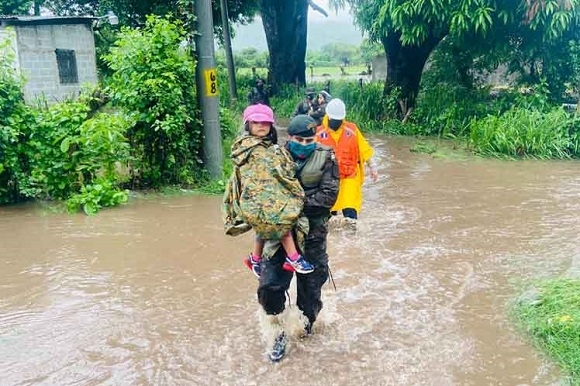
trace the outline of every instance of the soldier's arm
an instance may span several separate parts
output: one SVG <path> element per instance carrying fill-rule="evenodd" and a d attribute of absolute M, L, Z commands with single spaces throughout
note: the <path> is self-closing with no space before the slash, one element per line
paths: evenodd
<path fill-rule="evenodd" d="M 324 165 L 323 174 L 318 188 L 312 193 L 306 197 L 304 210 L 307 215 L 313 213 L 320 214 L 321 212 L 328 213 L 336 201 L 338 195 L 339 185 L 339 174 L 338 165 L 333 150 L 330 149 L 325 151 L 327 152 L 327 158 Z"/>
<path fill-rule="evenodd" d="M 324 108 L 319 106 L 320 107 L 318 107 L 310 112 L 309 115 L 316 120 L 320 120 L 319 121 L 323 118 L 325 114 L 325 110 Z"/>
<path fill-rule="evenodd" d="M 292 115 L 293 118 L 295 116 L 301 114 L 301 112 L 302 102 L 301 102 L 299 103 L 298 103 Z"/>

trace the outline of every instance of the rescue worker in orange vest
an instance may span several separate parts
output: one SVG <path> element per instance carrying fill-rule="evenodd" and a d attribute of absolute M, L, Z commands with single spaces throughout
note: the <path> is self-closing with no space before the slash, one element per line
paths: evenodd
<path fill-rule="evenodd" d="M 333 148 L 339 164 L 340 180 L 339 194 L 336 202 L 332 209 L 332 213 L 336 214 L 341 211 L 346 222 L 351 228 L 356 229 L 356 223 L 362 204 L 362 187 L 365 175 L 364 164 L 368 166 L 372 180 L 376 181 L 378 177 L 378 172 L 372 159 L 373 150 L 356 125 L 352 122 L 345 120 L 346 110 L 344 102 L 337 98 L 333 98 L 326 107 L 326 115 L 323 119 L 322 123 L 317 129 L 317 137 L 318 143 Z"/>

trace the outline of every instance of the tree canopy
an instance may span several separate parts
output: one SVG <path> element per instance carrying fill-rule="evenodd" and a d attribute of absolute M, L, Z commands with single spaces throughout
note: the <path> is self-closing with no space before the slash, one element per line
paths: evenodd
<path fill-rule="evenodd" d="M 192 9 L 192 2 L 187 0 L 0 0 L 0 14 L 9 15 L 28 14 L 39 8 L 45 9 L 56 15 L 63 16 L 96 16 L 105 15 L 107 11 L 112 10 L 119 18 L 120 24 L 135 27 L 144 25 L 147 15 L 153 14 L 161 16 L 172 15 L 181 20 L 185 13 L 190 13 Z M 257 13 L 257 0 L 228 0 L 228 14 L 231 22 L 243 23 L 248 22 Z M 214 20 L 214 25 L 221 26 L 221 22 L 219 8 L 220 0 L 212 0 Z"/>
<path fill-rule="evenodd" d="M 24 0 L 0 0 L 0 15 L 17 15 L 28 14 L 32 6 L 33 0 L 22 1 Z"/>
<path fill-rule="evenodd" d="M 489 53 L 495 54 L 504 50 L 520 50 L 526 47 L 529 52 L 541 45 L 561 37 L 577 25 L 580 0 L 418 0 L 370 1 L 348 0 L 331 0 L 334 7 L 349 4 L 357 24 L 367 33 L 371 40 L 382 43 L 387 57 L 387 79 L 385 93 L 390 93 L 394 87 L 402 89 L 401 106 L 404 115 L 414 106 L 424 65 L 430 54 L 445 37 L 461 42 L 470 41 L 466 48 L 476 51 L 485 49 Z"/>

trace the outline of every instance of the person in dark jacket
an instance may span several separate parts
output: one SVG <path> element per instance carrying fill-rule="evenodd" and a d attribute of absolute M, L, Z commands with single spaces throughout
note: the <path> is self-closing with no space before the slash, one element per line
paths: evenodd
<path fill-rule="evenodd" d="M 316 102 L 313 108 L 308 114 L 315 120 L 317 125 L 320 125 L 326 113 L 326 107 L 332 98 L 332 96 L 327 92 L 323 90 L 318 94 Z"/>
<path fill-rule="evenodd" d="M 308 220 L 309 231 L 306 237 L 303 257 L 314 266 L 314 271 L 306 275 L 296 272 L 297 290 L 297 305 L 305 317 L 304 335 L 311 334 L 313 325 L 323 305 L 321 298 L 321 289 L 329 276 L 327 247 L 328 223 L 331 208 L 337 199 L 339 186 L 339 174 L 338 165 L 332 148 L 316 144 L 316 121 L 307 115 L 296 115 L 289 124 L 288 131 L 289 139 L 286 146 L 296 163 L 297 176 L 305 192 L 304 214 Z M 285 331 L 283 312 L 285 310 L 286 294 L 294 273 L 283 269 L 282 265 L 285 258 L 284 250 L 280 247 L 271 259 L 261 261 L 261 273 L 257 293 L 259 302 L 266 315 L 267 329 L 276 333 L 269 356 L 272 361 L 279 361 L 284 355 L 289 331 Z"/>
<path fill-rule="evenodd" d="M 248 96 L 248 105 L 262 104 L 263 105 L 270 106 L 269 98 L 268 93 L 265 89 L 264 81 L 260 78 L 257 77 L 255 85 L 249 93 Z"/>
<path fill-rule="evenodd" d="M 315 99 L 316 93 L 314 88 L 310 87 L 305 90 L 305 98 L 298 104 L 293 113 L 292 117 L 299 115 L 307 115 L 317 107 Z"/>

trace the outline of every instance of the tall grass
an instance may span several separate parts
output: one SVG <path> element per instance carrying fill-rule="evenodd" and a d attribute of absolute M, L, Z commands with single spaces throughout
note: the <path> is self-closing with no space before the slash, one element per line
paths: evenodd
<path fill-rule="evenodd" d="M 512 315 L 517 325 L 532 341 L 536 345 L 558 364 L 569 376 L 570 384 L 580 385 L 580 279 L 558 279 L 539 283 L 535 289 L 529 291 L 519 298 L 512 306 Z"/>
<path fill-rule="evenodd" d="M 497 105 L 493 107 L 488 103 L 489 97 L 488 90 L 484 89 L 479 90 L 445 84 L 438 84 L 422 89 L 418 97 L 417 106 L 411 117 L 411 122 L 423 127 L 426 135 L 437 135 L 441 137 L 461 137 L 469 134 L 469 125 L 474 118 L 483 117 L 490 113 L 492 109 L 498 109 Z"/>
<path fill-rule="evenodd" d="M 511 157 L 530 157 L 542 159 L 557 158 L 568 158 L 579 155 L 575 152 L 578 148 L 577 139 L 569 134 L 574 124 L 569 115 L 561 109 L 555 109 L 549 112 L 545 113 L 539 111 L 520 108 L 514 108 L 498 116 L 491 115 L 479 120 L 473 119 L 471 126 L 470 141 L 476 151 L 482 154 L 491 156 L 504 155 Z"/>

